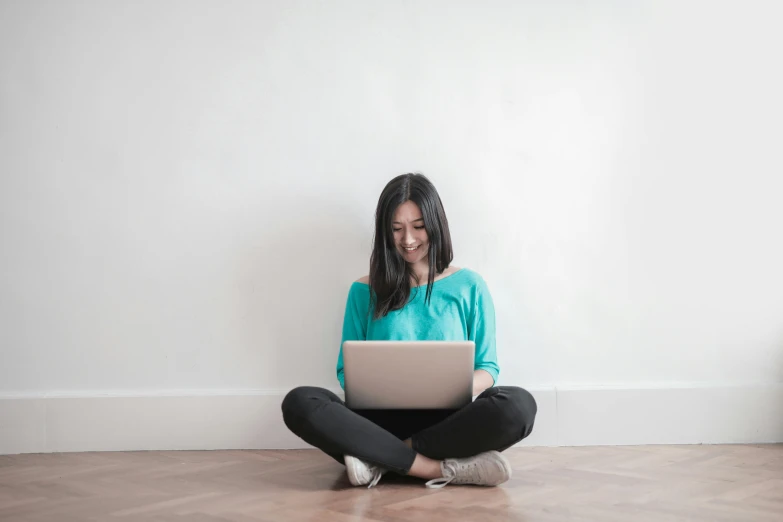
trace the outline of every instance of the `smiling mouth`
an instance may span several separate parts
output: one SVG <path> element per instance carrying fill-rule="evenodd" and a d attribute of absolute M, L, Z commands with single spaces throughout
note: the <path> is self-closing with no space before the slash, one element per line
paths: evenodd
<path fill-rule="evenodd" d="M 403 250 L 406 252 L 414 252 L 420 247 L 418 246 L 417 246 L 413 248 L 403 247 Z"/>

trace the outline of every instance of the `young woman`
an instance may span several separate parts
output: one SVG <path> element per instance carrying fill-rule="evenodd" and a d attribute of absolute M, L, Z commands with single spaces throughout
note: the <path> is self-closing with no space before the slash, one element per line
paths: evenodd
<path fill-rule="evenodd" d="M 351 284 L 343 325 L 342 341 L 351 340 L 470 340 L 475 342 L 473 393 L 478 396 L 472 403 L 458 410 L 350 410 L 338 396 L 324 388 L 300 387 L 288 393 L 282 404 L 284 422 L 293 433 L 345 465 L 350 484 L 374 486 L 386 471 L 428 479 L 427 487 L 442 487 L 449 483 L 495 486 L 511 478 L 511 466 L 500 452 L 528 436 L 532 432 L 537 406 L 531 394 L 516 386 L 494 386 L 499 373 L 495 343 L 495 318 L 493 302 L 486 284 L 479 274 L 468 269 L 450 266 L 453 256 L 448 222 L 438 193 L 430 181 L 422 174 L 404 174 L 390 181 L 381 194 L 376 211 L 375 235 L 369 274 Z M 344 389 L 342 348 L 337 361 L 337 378 Z"/>

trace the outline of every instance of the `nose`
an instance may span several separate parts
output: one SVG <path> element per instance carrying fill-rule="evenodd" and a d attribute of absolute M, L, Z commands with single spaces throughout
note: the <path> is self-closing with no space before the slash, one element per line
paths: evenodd
<path fill-rule="evenodd" d="M 409 246 L 413 246 L 411 245 L 415 244 L 415 239 L 411 230 L 407 230 L 405 233 L 403 240 L 404 241 L 404 245 Z"/>

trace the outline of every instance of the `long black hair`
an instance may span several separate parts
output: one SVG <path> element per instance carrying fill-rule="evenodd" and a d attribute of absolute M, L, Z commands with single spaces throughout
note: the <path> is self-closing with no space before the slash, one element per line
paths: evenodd
<path fill-rule="evenodd" d="M 392 223 L 395 211 L 402 204 L 408 201 L 416 203 L 421 211 L 429 243 L 428 259 L 429 267 L 428 280 L 425 303 L 429 304 L 435 275 L 445 271 L 453 259 L 452 243 L 447 218 L 440 198 L 434 186 L 427 177 L 418 173 L 408 173 L 396 177 L 389 182 L 381 193 L 376 210 L 373 246 L 370 262 L 370 287 L 376 298 L 374 316 L 377 320 L 392 311 L 400 309 L 408 302 L 411 290 L 411 277 L 420 285 L 419 279 L 396 248 Z"/>

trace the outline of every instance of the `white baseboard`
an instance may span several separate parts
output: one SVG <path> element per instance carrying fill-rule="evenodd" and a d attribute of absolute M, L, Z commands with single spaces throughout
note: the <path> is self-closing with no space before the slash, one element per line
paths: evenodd
<path fill-rule="evenodd" d="M 153 450 L 274 449 L 304 448 L 308 446 L 288 431 L 282 420 L 280 404 L 287 390 L 235 390 L 213 391 L 186 390 L 155 393 L 110 392 L 5 394 L 0 397 L 0 454 L 60 452 Z M 559 387 L 530 389 L 538 403 L 539 410 L 533 434 L 519 445 L 526 446 L 556 446 L 658 444 L 783 443 L 783 384 L 723 386 L 692 385 L 633 387 Z"/>

